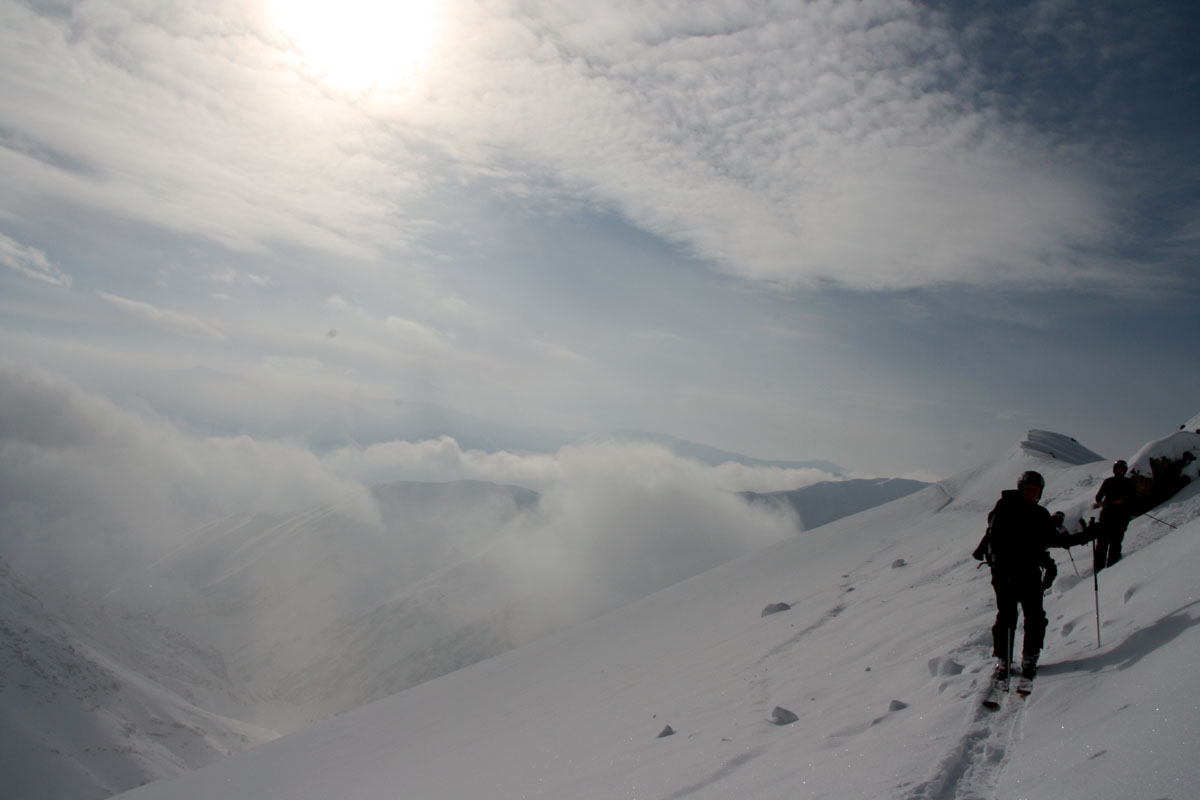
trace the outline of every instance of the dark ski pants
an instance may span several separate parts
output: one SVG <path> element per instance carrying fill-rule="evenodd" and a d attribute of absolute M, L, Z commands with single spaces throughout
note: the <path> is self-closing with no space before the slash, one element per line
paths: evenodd
<path fill-rule="evenodd" d="M 992 584 L 996 595 L 997 613 L 993 631 L 993 654 L 1000 659 L 1018 661 L 1014 648 L 1019 606 L 1024 616 L 1024 635 L 1022 656 L 1037 658 L 1043 645 L 1047 623 L 1047 618 L 1043 606 L 1043 593 L 1040 571 L 1027 576 L 997 574 L 993 571 Z"/>
<path fill-rule="evenodd" d="M 1122 545 L 1125 532 L 1130 521 L 1130 517 L 1124 513 L 1110 508 L 1106 508 L 1101 511 L 1100 520 L 1100 531 L 1097 537 L 1093 559 L 1094 572 L 1098 572 L 1103 569 L 1114 565 L 1122 558 Z"/>

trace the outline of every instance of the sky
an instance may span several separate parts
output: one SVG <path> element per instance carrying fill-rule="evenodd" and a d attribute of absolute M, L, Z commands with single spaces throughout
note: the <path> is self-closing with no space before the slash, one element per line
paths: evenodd
<path fill-rule="evenodd" d="M 428 404 L 511 428 L 649 429 L 764 459 L 829 459 L 859 474 L 946 478 L 1037 428 L 1061 431 L 1114 458 L 1194 415 L 1200 375 L 1186 347 L 1200 334 L 1200 212 L 1197 17 L 1193 4 L 1162 2 L 1152 12 L 1117 2 L 954 3 L 950 2 L 576 2 L 440 0 L 392 2 L 1 1 L 0 25 L 0 346 L 14 376 L 42 370 L 112 403 L 195 434 L 298 440 L 354 419 L 362 446 L 388 442 L 393 403 Z"/>

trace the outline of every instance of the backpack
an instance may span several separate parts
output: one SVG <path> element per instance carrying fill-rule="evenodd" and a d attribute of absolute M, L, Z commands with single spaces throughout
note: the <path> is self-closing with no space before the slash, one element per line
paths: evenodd
<path fill-rule="evenodd" d="M 985 562 L 989 567 L 994 565 L 994 555 L 991 544 L 992 526 L 996 512 L 995 506 L 988 514 L 987 519 L 987 527 L 983 537 L 972 554 L 973 558 L 978 561 Z"/>

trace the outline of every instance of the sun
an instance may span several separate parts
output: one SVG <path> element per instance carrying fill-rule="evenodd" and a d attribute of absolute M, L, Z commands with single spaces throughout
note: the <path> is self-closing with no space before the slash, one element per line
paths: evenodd
<path fill-rule="evenodd" d="M 396 87 L 410 81 L 426 66 L 431 54 L 437 26 L 437 0 L 270 0 L 271 21 L 294 43 L 309 68 L 331 87 L 354 91 Z"/>

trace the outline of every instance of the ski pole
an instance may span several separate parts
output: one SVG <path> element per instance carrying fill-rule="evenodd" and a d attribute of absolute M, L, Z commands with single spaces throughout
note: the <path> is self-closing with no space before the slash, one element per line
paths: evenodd
<path fill-rule="evenodd" d="M 1013 653 L 1015 641 L 1015 626 L 1006 629 L 1007 643 L 1008 647 L 1006 669 L 1006 673 L 1011 681 L 1012 669 Z"/>
<path fill-rule="evenodd" d="M 1143 516 L 1145 516 L 1151 519 L 1159 522 L 1173 529 L 1177 529 L 1177 526 L 1165 521 L 1158 518 L 1148 513 L 1143 512 Z"/>
<path fill-rule="evenodd" d="M 1098 570 L 1094 567 L 1093 573 L 1096 617 L 1097 643 L 1098 650 L 1101 646 L 1101 629 L 1098 596 Z M 1092 543 L 1094 564 L 1095 564 L 1095 555 L 1096 545 L 1094 539 Z"/>
<path fill-rule="evenodd" d="M 1065 549 L 1067 549 L 1068 555 L 1070 559 L 1075 573 L 1078 578 L 1080 575 L 1076 564 L 1074 561 L 1073 556 L 1069 547 Z"/>

